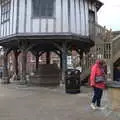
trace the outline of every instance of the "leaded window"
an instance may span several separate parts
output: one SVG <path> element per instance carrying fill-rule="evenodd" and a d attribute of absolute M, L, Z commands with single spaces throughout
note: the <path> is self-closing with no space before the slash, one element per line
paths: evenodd
<path fill-rule="evenodd" d="M 10 6 L 11 0 L 1 0 L 1 23 L 4 23 L 8 21 L 9 19 L 10 21 Z"/>
<path fill-rule="evenodd" d="M 89 21 L 93 23 L 95 23 L 95 12 L 91 10 L 89 10 Z"/>
<path fill-rule="evenodd" d="M 33 9 L 32 14 L 33 18 L 46 17 L 53 17 L 54 15 L 54 0 L 32 0 Z"/>

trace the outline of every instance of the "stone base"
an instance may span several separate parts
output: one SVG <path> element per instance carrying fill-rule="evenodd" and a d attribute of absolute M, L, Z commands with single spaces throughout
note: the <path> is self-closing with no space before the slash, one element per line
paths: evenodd
<path fill-rule="evenodd" d="M 4 77 L 2 78 L 0 83 L 3 84 L 9 84 L 10 82 L 8 78 L 9 77 Z"/>
<path fill-rule="evenodd" d="M 46 86 L 59 86 L 61 77 L 61 74 L 59 69 L 56 64 L 42 64 L 44 65 L 39 65 L 39 68 L 37 72 L 35 72 L 33 76 L 30 76 L 28 83 L 33 85 Z"/>
<path fill-rule="evenodd" d="M 21 80 L 20 79 L 19 84 L 23 85 L 27 84 L 27 81 L 25 80 Z"/>
<path fill-rule="evenodd" d="M 1 81 L 1 84 L 9 84 L 11 82 L 5 81 Z"/>

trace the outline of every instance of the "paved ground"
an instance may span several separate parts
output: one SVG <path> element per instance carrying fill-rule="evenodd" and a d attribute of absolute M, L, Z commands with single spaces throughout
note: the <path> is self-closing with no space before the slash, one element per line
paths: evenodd
<path fill-rule="evenodd" d="M 52 88 L 34 87 L 30 87 L 18 85 L 12 85 L 14 84 L 10 85 L 6 85 L 4 86 L 0 85 L 0 120 L 120 120 L 120 118 L 119 118 L 108 109 L 101 111 L 93 111 L 89 106 L 90 103 L 91 89 L 86 87 L 82 87 L 81 89 L 81 93 L 79 94 L 67 94 L 65 93 L 63 88 L 62 87 L 58 88 Z M 107 100 L 106 93 L 104 96 L 103 102 L 104 100 L 103 104 L 108 103 Z"/>

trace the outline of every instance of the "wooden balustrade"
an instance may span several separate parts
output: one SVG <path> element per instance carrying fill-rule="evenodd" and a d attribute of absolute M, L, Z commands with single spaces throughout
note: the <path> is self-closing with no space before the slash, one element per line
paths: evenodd
<path fill-rule="evenodd" d="M 104 27 L 96 23 L 90 22 L 89 23 L 89 35 L 90 39 L 95 41 L 96 43 L 97 39 L 102 41 L 105 42 L 110 42 L 111 40 L 112 38 L 113 40 L 114 35 L 112 34 L 112 30 L 111 29 L 109 30 L 105 28 L 107 27 Z"/>
<path fill-rule="evenodd" d="M 103 27 L 96 23 L 90 22 L 89 23 L 89 35 L 90 39 L 96 41 L 96 36 L 97 38 L 100 37 L 101 38 L 102 36 L 102 39 L 107 31 L 105 27 Z"/>

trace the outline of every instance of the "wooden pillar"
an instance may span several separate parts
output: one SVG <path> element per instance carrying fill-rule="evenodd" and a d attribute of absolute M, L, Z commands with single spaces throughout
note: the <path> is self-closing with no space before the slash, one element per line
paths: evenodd
<path fill-rule="evenodd" d="M 50 52 L 46 52 L 46 64 L 50 64 Z"/>
<path fill-rule="evenodd" d="M 15 60 L 15 68 L 16 80 L 18 80 L 18 57 L 20 52 L 19 52 L 16 50 L 14 50 Z"/>
<path fill-rule="evenodd" d="M 1 83 L 4 84 L 8 84 L 9 82 L 8 68 L 8 49 L 7 48 L 3 48 L 4 50 L 3 63 L 3 72 L 2 79 Z"/>
<path fill-rule="evenodd" d="M 60 59 L 60 67 L 62 70 L 62 55 L 61 50 L 58 51 L 56 50 L 52 52 L 56 53 L 59 57 Z"/>
<path fill-rule="evenodd" d="M 84 58 L 83 57 L 83 51 L 81 49 L 80 54 L 80 59 Z"/>
<path fill-rule="evenodd" d="M 62 53 L 60 56 L 60 67 L 62 70 Z"/>
<path fill-rule="evenodd" d="M 18 57 L 19 56 L 15 55 L 15 69 L 16 77 L 18 74 Z"/>
<path fill-rule="evenodd" d="M 39 65 L 39 54 L 40 53 L 36 54 L 36 71 L 38 71 Z"/>
<path fill-rule="evenodd" d="M 38 71 L 39 65 L 39 59 L 40 55 L 44 54 L 42 53 L 39 54 L 39 51 L 36 51 L 32 49 L 31 52 L 36 58 L 36 71 Z"/>
<path fill-rule="evenodd" d="M 31 52 L 36 58 L 36 71 L 38 71 L 39 65 L 39 58 L 43 53 L 44 55 L 44 51 L 38 52 L 40 51 L 36 51 L 32 49 Z"/>
<path fill-rule="evenodd" d="M 66 43 L 65 41 L 62 45 L 62 81 L 64 84 L 65 80 L 65 72 L 67 69 L 67 50 Z"/>
<path fill-rule="evenodd" d="M 27 65 L 26 67 L 27 63 L 27 53 L 29 49 L 30 48 L 31 48 L 29 41 L 25 40 L 20 40 L 18 41 L 19 45 L 19 48 L 21 52 L 21 71 L 20 84 L 26 84 L 27 82 L 26 76 L 27 74 L 27 70 L 26 72 L 27 68 L 26 70 Z"/>
<path fill-rule="evenodd" d="M 21 65 L 22 69 L 21 67 L 22 72 L 21 70 L 22 73 L 21 76 L 21 80 L 19 81 L 23 84 L 26 84 L 27 83 L 26 78 L 26 71 L 27 57 L 27 51 L 24 49 L 21 50 L 21 56 L 22 54 L 21 58 L 22 56 Z"/>

